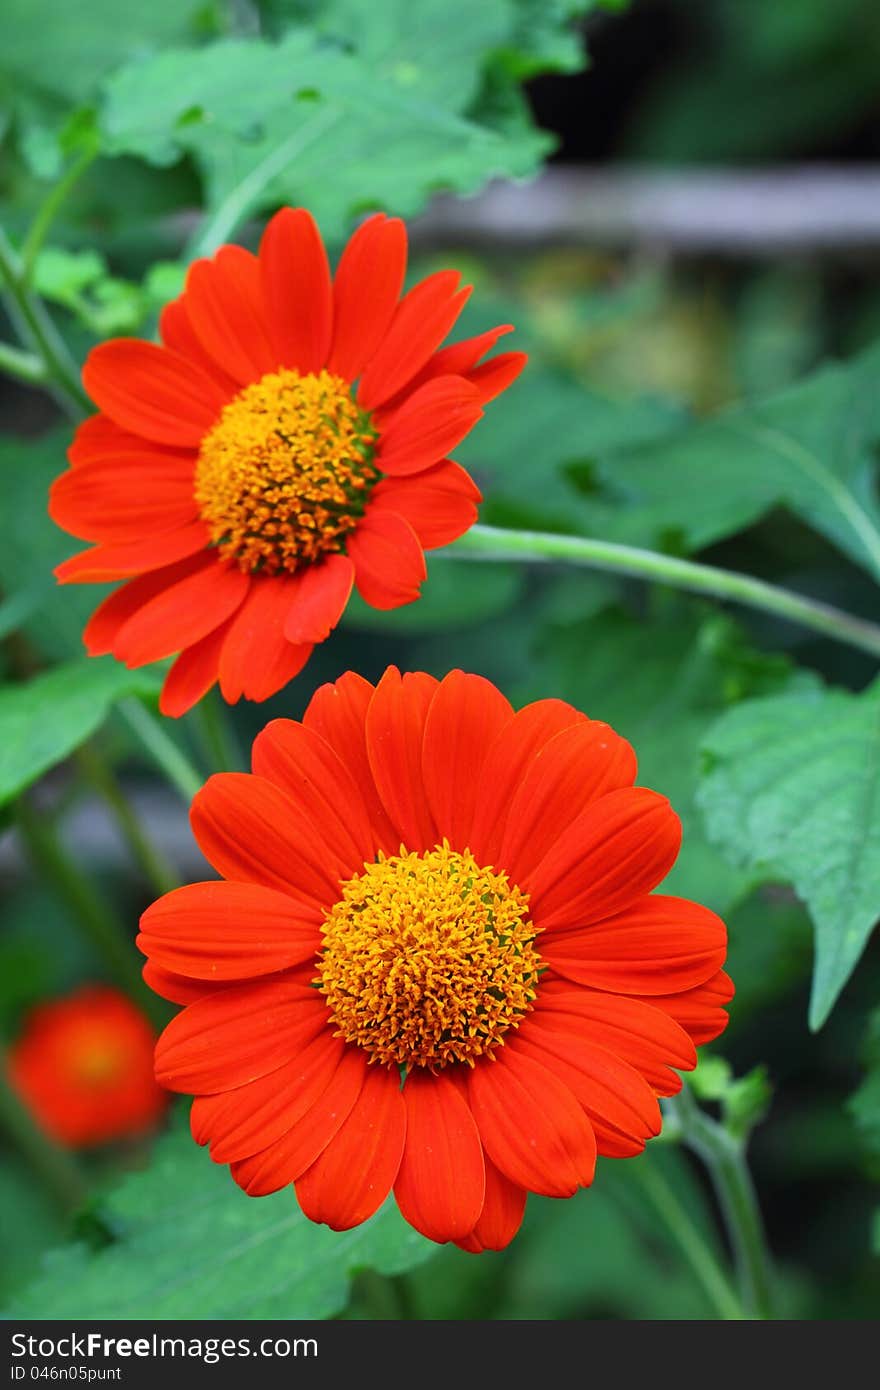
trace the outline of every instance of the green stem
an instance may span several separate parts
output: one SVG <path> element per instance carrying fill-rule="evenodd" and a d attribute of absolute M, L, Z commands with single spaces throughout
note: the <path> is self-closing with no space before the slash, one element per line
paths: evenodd
<path fill-rule="evenodd" d="M 340 120 L 343 114 L 340 108 L 329 105 L 323 107 L 309 120 L 263 158 L 205 220 L 188 250 L 188 258 L 209 256 L 228 239 L 259 198 L 270 182 L 321 136 Z"/>
<path fill-rule="evenodd" d="M 114 814 L 118 826 L 134 858 L 146 880 L 157 894 L 163 895 L 180 885 L 180 879 L 164 855 L 151 840 L 142 826 L 111 767 L 93 745 L 85 744 L 77 751 L 76 758 L 87 778 Z"/>
<path fill-rule="evenodd" d="M 633 1171 L 641 1182 L 642 1186 L 720 1317 L 725 1320 L 743 1320 L 746 1316 L 740 1302 L 727 1277 L 682 1203 L 657 1167 L 650 1162 L 650 1155 L 633 1164 Z"/>
<path fill-rule="evenodd" d="M 756 578 L 646 550 L 591 538 L 495 528 L 478 525 L 461 537 L 447 553 L 454 558 L 496 560 L 561 561 L 663 583 L 762 610 L 814 630 L 875 656 L 880 656 L 880 627 L 829 605 L 809 599 Z"/>
<path fill-rule="evenodd" d="M 92 407 L 80 384 L 78 369 L 41 299 L 30 290 L 24 280 L 22 262 L 0 227 L 0 272 L 7 285 L 10 313 L 23 336 L 29 340 L 32 347 L 44 364 L 47 378 L 54 386 L 56 396 L 77 419 L 90 411 Z"/>
<path fill-rule="evenodd" d="M 0 371 L 9 376 L 14 377 L 31 385 L 44 385 L 47 380 L 47 372 L 43 362 L 37 355 L 0 341 Z"/>
<path fill-rule="evenodd" d="M 198 723 L 198 730 L 209 766 L 212 771 L 247 770 L 249 765 L 237 737 L 221 698 L 215 689 L 200 701 L 195 711 Z"/>
<path fill-rule="evenodd" d="M 146 987 L 141 976 L 141 961 L 130 937 L 88 877 L 64 848 L 50 818 L 35 811 L 25 796 L 16 803 L 16 818 L 18 829 L 35 865 L 67 905 L 72 915 L 119 985 L 126 990 L 159 1029 L 167 1023 L 168 1013 L 165 1004 Z"/>
<path fill-rule="evenodd" d="M 43 1131 L 13 1086 L 6 1056 L 0 1054 L 0 1126 L 20 1151 L 29 1164 L 42 1178 L 46 1186 L 64 1212 L 71 1212 L 81 1205 L 87 1193 L 86 1183 L 75 1160 Z"/>
<path fill-rule="evenodd" d="M 99 152 L 97 145 L 83 151 L 53 187 L 39 209 L 29 230 L 21 251 L 21 284 L 27 287 L 31 281 L 36 260 L 57 213 L 77 182 L 96 159 Z"/>
<path fill-rule="evenodd" d="M 724 1127 L 701 1110 L 686 1084 L 680 1093 L 664 1103 L 680 1123 L 682 1141 L 698 1155 L 707 1167 L 724 1217 L 736 1264 L 743 1303 L 748 1316 L 755 1319 L 774 1319 L 771 1263 L 761 1214 L 746 1158 L 744 1142 L 733 1137 Z"/>
<path fill-rule="evenodd" d="M 169 735 L 161 721 L 143 704 L 133 696 L 119 701 L 116 708 L 140 742 L 185 801 L 190 803 L 205 781 L 180 748 Z"/>

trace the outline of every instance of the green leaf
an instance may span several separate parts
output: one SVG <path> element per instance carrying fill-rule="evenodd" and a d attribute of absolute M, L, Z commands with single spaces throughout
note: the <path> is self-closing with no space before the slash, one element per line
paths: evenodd
<path fill-rule="evenodd" d="M 864 1048 L 865 1078 L 847 1103 L 847 1108 L 854 1120 L 868 1154 L 876 1161 L 880 1161 L 880 1009 L 875 1009 L 870 1016 Z"/>
<path fill-rule="evenodd" d="M 81 631 L 91 613 L 108 591 L 107 586 L 79 585 L 59 586 L 52 571 L 60 562 L 85 546 L 59 529 L 47 514 L 49 484 L 66 469 L 66 450 L 70 441 L 70 430 L 55 430 L 34 440 L 0 437 L 0 492 L 4 501 L 0 511 L 0 588 L 5 596 L 3 623 L 14 621 L 39 651 L 53 657 L 68 657 L 82 653 Z"/>
<path fill-rule="evenodd" d="M 107 153 L 134 154 L 158 164 L 169 164 L 189 153 L 203 174 L 208 205 L 217 206 L 247 179 L 255 187 L 249 208 L 266 208 L 285 200 L 308 204 L 327 235 L 340 235 L 353 213 L 369 207 L 386 207 L 406 216 L 416 211 L 436 189 L 472 192 L 493 176 L 523 176 L 534 171 L 549 139 L 528 127 L 510 138 L 443 105 L 444 92 L 422 91 L 422 68 L 448 75 L 451 62 L 465 89 L 483 63 L 481 7 L 459 0 L 446 10 L 445 27 L 413 76 L 412 64 L 397 65 L 379 82 L 371 61 L 322 41 L 312 30 L 291 31 L 277 44 L 255 39 L 223 40 L 200 50 L 168 50 L 149 62 L 128 66 L 107 81 L 100 122 Z"/>
<path fill-rule="evenodd" d="M 572 702 L 591 717 L 605 721 L 632 743 L 639 761 L 638 784 L 648 786 L 668 797 L 683 823 L 683 846 L 678 860 L 662 890 L 699 900 L 722 914 L 747 893 L 758 877 L 750 868 L 733 867 L 706 838 L 694 802 L 698 776 L 700 743 L 722 709 L 752 693 L 784 687 L 791 678 L 786 662 L 754 653 L 745 645 L 735 624 L 720 616 L 705 617 L 700 606 L 676 602 L 650 626 L 615 612 L 550 633 L 539 649 L 541 677 L 525 687 L 525 695 L 533 699 L 548 692 L 548 672 L 553 693 Z"/>
<path fill-rule="evenodd" d="M 785 506 L 880 580 L 880 508 L 876 496 L 874 447 L 880 437 L 880 401 L 876 389 L 880 352 L 877 347 L 853 363 L 825 367 L 801 383 L 765 400 L 726 411 L 709 421 L 603 457 L 599 474 L 608 490 L 617 494 L 618 507 L 596 511 L 594 522 L 606 538 L 653 546 L 663 545 L 665 537 L 678 533 L 687 549 L 700 549 L 749 526 L 778 506 Z"/>
<path fill-rule="evenodd" d="M 29 681 L 5 686 L 0 691 L 0 806 L 8 801 L 72 752 L 100 726 L 114 702 L 125 695 L 157 693 L 157 677 L 148 670 L 131 671 L 109 658 L 98 658 L 62 665 Z"/>
<path fill-rule="evenodd" d="M 98 1219 L 116 1238 L 97 1252 L 82 1243 L 52 1253 L 41 1276 L 15 1300 L 10 1312 L 14 1317 L 192 1319 L 330 1318 L 340 1312 L 347 1300 L 350 1275 L 369 1267 L 390 1275 L 408 1270 L 428 1259 L 435 1248 L 404 1222 L 391 1201 L 366 1224 L 341 1234 L 309 1222 L 300 1212 L 291 1189 L 261 1199 L 250 1198 L 234 1185 L 226 1169 L 213 1164 L 185 1132 L 179 1130 L 158 1141 L 149 1170 L 128 1177 L 96 1207 Z"/>
<path fill-rule="evenodd" d="M 721 717 L 703 739 L 704 770 L 698 798 L 710 837 L 731 860 L 773 878 L 790 881 L 810 912 L 815 930 L 816 951 L 810 1011 L 810 1027 L 820 1029 L 857 963 L 880 913 L 880 682 L 861 695 L 816 686 L 796 692 L 748 702 Z"/>

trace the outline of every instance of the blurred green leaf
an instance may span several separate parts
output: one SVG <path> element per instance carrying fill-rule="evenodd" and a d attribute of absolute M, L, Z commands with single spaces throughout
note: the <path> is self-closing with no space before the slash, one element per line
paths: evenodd
<path fill-rule="evenodd" d="M 870 1016 L 864 1048 L 865 1078 L 847 1104 L 847 1108 L 854 1120 L 869 1155 L 876 1161 L 880 1161 L 880 1009 L 876 1009 Z"/>
<path fill-rule="evenodd" d="M 709 835 L 732 862 L 760 872 L 765 877 L 790 881 L 809 909 L 815 927 L 816 953 L 810 1011 L 811 1028 L 821 1028 L 857 963 L 880 912 L 880 682 L 860 696 L 819 686 L 748 702 L 720 717 L 703 738 L 704 769 L 698 795 Z"/>
<path fill-rule="evenodd" d="M 775 507 L 784 505 L 880 580 L 880 506 L 875 493 L 875 447 L 880 435 L 880 401 L 876 389 L 880 352 L 876 347 L 852 363 L 827 366 L 792 388 L 641 445 L 611 453 L 601 458 L 600 475 L 608 491 L 616 494 L 616 513 L 596 514 L 605 538 L 663 547 L 668 537 L 677 535 L 685 549 L 700 549 L 753 524 Z"/>
<path fill-rule="evenodd" d="M 62 532 L 49 517 L 47 509 L 49 484 L 66 469 L 66 452 L 71 436 L 69 429 L 59 429 L 32 440 L 0 436 L 0 491 L 4 500 L 0 512 L 0 588 L 7 602 L 16 601 L 16 622 L 38 650 L 52 657 L 67 657 L 82 652 L 81 632 L 87 619 L 107 591 L 107 586 L 81 585 L 59 586 L 53 575 L 55 566 L 85 545 Z"/>
<path fill-rule="evenodd" d="M 225 1168 L 215 1165 L 182 1128 L 158 1141 L 149 1170 L 128 1177 L 97 1205 L 97 1215 L 116 1239 L 96 1252 L 81 1243 L 52 1252 L 40 1277 L 13 1301 L 10 1313 L 17 1317 L 76 1318 L 330 1318 L 345 1307 L 351 1273 L 364 1267 L 395 1275 L 427 1260 L 435 1248 L 404 1222 L 391 1201 L 366 1224 L 341 1234 L 313 1224 L 302 1215 L 290 1189 L 259 1200 L 250 1199 L 235 1186 Z"/>
<path fill-rule="evenodd" d="M 157 693 L 159 682 L 149 670 L 131 671 L 108 657 L 65 664 L 25 682 L 8 685 L 0 689 L 0 805 L 11 799 L 72 752 L 100 726 L 114 702 L 125 695 Z"/>
<path fill-rule="evenodd" d="M 256 39 L 223 40 L 200 50 L 167 50 L 149 62 L 128 66 L 108 80 L 100 120 L 107 154 L 135 154 L 157 164 L 172 164 L 184 154 L 192 155 L 204 176 L 208 206 L 216 206 L 262 167 L 274 169 L 249 206 L 264 209 L 286 200 L 309 205 L 327 235 L 339 235 L 352 214 L 370 207 L 386 207 L 405 216 L 418 210 L 431 192 L 444 188 L 467 194 L 494 176 L 523 176 L 534 171 L 549 139 L 529 127 L 505 135 L 442 104 L 442 93 L 423 91 L 424 73 L 456 73 L 465 90 L 484 60 L 481 8 L 459 0 L 451 13 L 448 6 L 420 66 L 398 64 L 379 82 L 372 61 L 323 41 L 311 30 L 290 31 L 277 45 Z M 383 13 L 382 6 L 364 11 L 364 25 Z"/>
<path fill-rule="evenodd" d="M 40 1257 L 48 1248 L 64 1237 L 64 1223 L 51 1200 L 33 1179 L 33 1174 L 21 1164 L 8 1157 L 0 1161 L 0 1210 L 3 1214 L 3 1257 L 0 1261 L 0 1299 L 7 1300 L 24 1280 L 33 1278 L 37 1270 Z"/>

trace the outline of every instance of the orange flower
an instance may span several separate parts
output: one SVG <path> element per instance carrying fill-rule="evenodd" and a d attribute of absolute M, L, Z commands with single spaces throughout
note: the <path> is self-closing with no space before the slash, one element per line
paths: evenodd
<path fill-rule="evenodd" d="M 23 1033 L 10 1050 L 9 1063 L 14 1086 L 46 1131 L 63 1145 L 80 1148 L 146 1133 L 160 1118 L 168 1099 L 155 1081 L 153 1069 L 154 1035 L 147 1020 L 126 997 L 111 987 L 85 986 L 66 998 L 42 1004 L 29 1014 Z"/>
<path fill-rule="evenodd" d="M 160 708 L 166 715 L 182 715 L 218 680 L 226 701 L 267 699 L 292 679 L 339 621 L 355 583 L 364 601 L 383 610 L 414 601 L 425 576 L 424 550 L 448 544 L 474 524 L 480 493 L 467 473 L 447 456 L 481 417 L 484 405 L 508 386 L 523 368 L 524 353 L 506 353 L 481 362 L 509 325 L 439 350 L 470 295 L 455 271 L 434 272 L 400 298 L 406 266 L 406 233 L 401 221 L 376 214 L 355 231 L 332 278 L 318 229 L 307 210 L 285 208 L 269 222 L 257 257 L 232 244 L 190 267 L 183 295 L 165 308 L 160 323 L 163 347 L 128 338 L 97 346 L 84 366 L 83 384 L 101 411 L 81 425 L 69 453 L 72 468 L 53 485 L 49 513 L 64 530 L 97 544 L 56 569 L 60 582 L 129 581 L 98 606 L 83 634 L 90 655 L 111 653 L 131 668 L 180 653 L 165 682 Z"/>
<path fill-rule="evenodd" d="M 517 712 L 488 680 L 454 671 L 442 681 L 389 668 L 376 688 L 352 672 L 317 691 L 301 723 L 280 719 L 266 726 L 253 745 L 253 774 L 216 774 L 194 799 L 191 825 L 205 855 L 226 880 L 184 886 L 156 902 L 142 917 L 139 945 L 149 958 L 144 975 L 158 993 L 185 1006 L 157 1046 L 157 1077 L 173 1091 L 193 1094 L 192 1131 L 248 1194 L 264 1195 L 294 1182 L 302 1209 L 312 1219 L 343 1230 L 366 1220 L 393 1189 L 404 1218 L 429 1238 L 475 1251 L 505 1247 L 519 1228 L 528 1191 L 564 1198 L 593 1180 L 596 1155 L 633 1156 L 661 1127 L 657 1095 L 673 1094 L 696 1061 L 695 1045 L 721 1033 L 733 987 L 722 971 L 727 931 L 712 911 L 677 897 L 649 896 L 678 856 L 680 823 L 664 797 L 634 785 L 636 758 L 625 740 L 560 700 L 542 700 Z"/>

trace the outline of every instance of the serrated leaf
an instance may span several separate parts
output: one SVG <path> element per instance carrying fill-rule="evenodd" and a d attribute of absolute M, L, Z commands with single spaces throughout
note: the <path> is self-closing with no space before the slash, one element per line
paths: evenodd
<path fill-rule="evenodd" d="M 603 457 L 600 472 L 607 489 L 617 492 L 618 507 L 595 516 L 606 538 L 656 546 L 670 533 L 680 532 L 686 549 L 697 550 L 747 527 L 778 506 L 786 507 L 880 580 L 880 507 L 876 496 L 874 447 L 880 436 L 880 407 L 876 387 L 880 353 L 876 348 L 853 363 L 825 367 L 794 387 L 755 403 L 725 411 L 713 419 Z"/>
<path fill-rule="evenodd" d="M 124 696 L 134 694 L 156 694 L 159 680 L 148 670 L 130 671 L 109 657 L 65 664 L 25 682 L 0 687 L 0 807 L 72 752 L 100 726 L 113 703 Z"/>
<path fill-rule="evenodd" d="M 80 1244 L 52 1252 L 40 1277 L 16 1299 L 9 1313 L 17 1317 L 66 1318 L 306 1319 L 331 1318 L 345 1306 L 351 1274 L 369 1267 L 385 1274 L 398 1274 L 429 1259 L 434 1247 L 404 1222 L 391 1201 L 366 1224 L 339 1234 L 304 1218 L 290 1189 L 265 1198 L 251 1199 L 233 1184 L 226 1168 L 215 1165 L 185 1132 L 173 1132 L 157 1143 L 149 1170 L 128 1177 L 96 1208 L 100 1220 L 117 1238 L 98 1252 Z"/>
<path fill-rule="evenodd" d="M 352 214 L 368 207 L 386 207 L 407 216 L 420 208 L 430 192 L 444 188 L 467 194 L 493 176 L 523 176 L 534 171 L 549 139 L 529 127 L 513 137 L 466 118 L 424 93 L 405 64 L 378 82 L 372 64 L 304 29 L 291 31 L 277 44 L 255 39 L 223 40 L 200 50 L 169 50 L 149 62 L 128 66 L 107 81 L 100 121 L 107 153 L 134 154 L 161 165 L 190 154 L 204 175 L 208 205 L 217 205 L 256 170 L 266 174 L 250 206 L 261 209 L 285 200 L 309 205 L 327 235 L 339 234 Z M 430 62 L 442 70 L 451 41 L 463 83 L 469 71 L 478 71 L 484 58 L 478 7 L 460 3 L 453 14 L 447 13 L 446 44 L 435 43 Z M 476 34 L 466 62 L 462 56 L 462 38 Z"/>
<path fill-rule="evenodd" d="M 814 923 L 816 948 L 809 1025 L 820 1029 L 855 967 L 880 914 L 880 683 L 860 695 L 819 687 L 747 702 L 721 717 L 703 739 L 704 770 L 698 795 L 709 836 L 733 862 L 790 882 L 807 907 Z"/>

